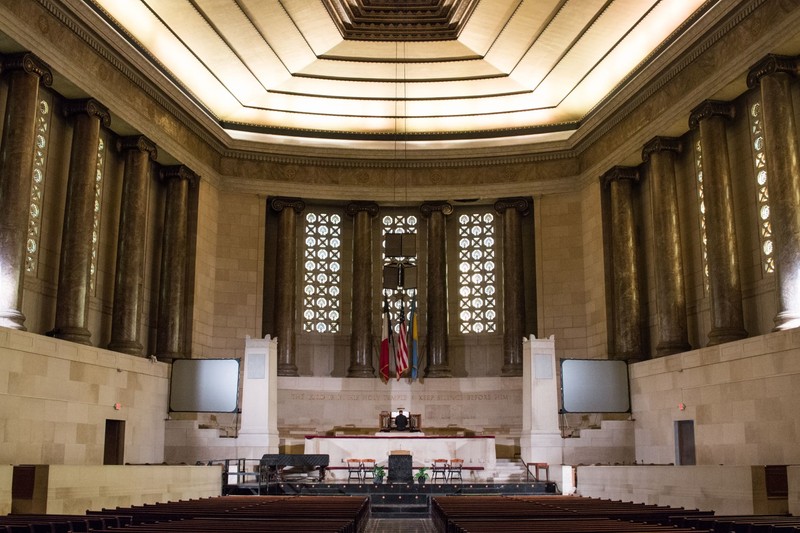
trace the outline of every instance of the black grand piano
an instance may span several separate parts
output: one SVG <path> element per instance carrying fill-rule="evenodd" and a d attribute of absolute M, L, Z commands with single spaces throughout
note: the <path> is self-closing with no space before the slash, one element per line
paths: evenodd
<path fill-rule="evenodd" d="M 284 481 L 287 475 L 301 472 L 306 473 L 314 470 L 318 470 L 318 481 L 323 481 L 325 474 L 325 470 L 329 465 L 329 454 L 264 454 L 260 461 L 261 479 L 263 484 L 278 481 Z"/>

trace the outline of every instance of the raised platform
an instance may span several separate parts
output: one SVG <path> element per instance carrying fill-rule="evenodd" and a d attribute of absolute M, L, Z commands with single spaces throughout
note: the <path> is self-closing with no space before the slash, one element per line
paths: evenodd
<path fill-rule="evenodd" d="M 273 483 L 260 488 L 261 494 L 286 495 L 317 495 L 366 496 L 370 498 L 371 514 L 377 518 L 423 518 L 430 515 L 430 497 L 445 496 L 474 495 L 535 495 L 558 494 L 556 482 L 506 483 L 428 483 L 423 484 L 389 483 L 378 484 L 370 483 L 318 483 L 310 481 L 299 480 L 295 482 Z M 257 484 L 248 483 L 240 485 L 229 485 L 229 494 L 258 494 L 259 488 Z"/>
<path fill-rule="evenodd" d="M 485 481 L 493 477 L 496 463 L 495 436 L 474 436 L 468 437 L 429 435 L 414 433 L 391 432 L 370 436 L 329 436 L 309 435 L 305 437 L 304 454 L 327 454 L 331 458 L 327 474 L 337 481 L 345 481 L 347 476 L 345 465 L 345 460 L 349 458 L 374 458 L 378 465 L 386 466 L 389 454 L 397 450 L 410 451 L 415 469 L 421 466 L 430 467 L 433 460 L 439 458 L 449 459 L 459 458 L 464 460 L 464 471 L 470 475 L 470 481 Z"/>

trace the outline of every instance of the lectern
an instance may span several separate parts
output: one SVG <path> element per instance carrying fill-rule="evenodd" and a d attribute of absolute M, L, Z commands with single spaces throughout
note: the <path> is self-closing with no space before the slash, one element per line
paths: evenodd
<path fill-rule="evenodd" d="M 412 472 L 412 457 L 409 451 L 403 450 L 390 451 L 388 462 L 388 483 L 413 483 Z"/>

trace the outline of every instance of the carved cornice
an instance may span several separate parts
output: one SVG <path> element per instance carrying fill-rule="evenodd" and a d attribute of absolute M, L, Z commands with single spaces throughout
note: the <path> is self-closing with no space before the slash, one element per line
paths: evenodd
<path fill-rule="evenodd" d="M 146 137 L 141 135 L 139 136 L 130 136 L 119 138 L 117 141 L 117 151 L 137 150 L 143 152 L 148 152 L 150 159 L 154 161 L 157 159 L 157 148 L 155 144 Z"/>
<path fill-rule="evenodd" d="M 608 186 L 611 182 L 616 181 L 628 180 L 634 182 L 639 182 L 639 176 L 638 167 L 620 166 L 614 166 L 601 176 L 600 180 L 603 187 Z"/>
<path fill-rule="evenodd" d="M 502 198 L 494 203 L 494 210 L 501 214 L 508 209 L 516 209 L 522 216 L 526 216 L 530 211 L 530 204 L 528 199 L 523 197 L 513 197 L 509 198 Z"/>
<path fill-rule="evenodd" d="M 96 117 L 100 120 L 102 126 L 107 127 L 110 125 L 111 119 L 108 109 L 99 102 L 91 97 L 87 99 L 71 100 L 65 101 L 63 108 L 65 117 L 69 117 L 78 114 L 85 114 Z"/>
<path fill-rule="evenodd" d="M 2 72 L 8 71 L 21 70 L 31 74 L 38 75 L 42 84 L 48 87 L 52 85 L 53 79 L 51 71 L 48 65 L 35 55 L 29 52 L 15 54 L 4 56 L 2 60 Z"/>
<path fill-rule="evenodd" d="M 169 166 L 162 167 L 159 174 L 162 181 L 165 182 L 172 180 L 187 180 L 190 185 L 195 185 L 200 180 L 200 176 L 186 166 L 184 165 L 175 165 Z"/>
<path fill-rule="evenodd" d="M 668 151 L 669 152 L 680 153 L 682 149 L 682 143 L 680 139 L 675 137 L 668 137 L 656 136 L 645 144 L 642 150 L 642 161 L 647 162 L 652 153 Z"/>
<path fill-rule="evenodd" d="M 348 216 L 353 217 L 360 212 L 364 212 L 368 213 L 370 217 L 376 217 L 379 212 L 379 207 L 377 203 L 369 201 L 354 201 L 347 204 L 345 211 Z"/>
<path fill-rule="evenodd" d="M 792 75 L 797 75 L 800 68 L 800 56 L 786 56 L 769 54 L 750 69 L 747 76 L 747 84 L 748 88 L 755 88 L 759 83 L 761 78 L 765 76 L 777 73 L 786 73 Z"/>
<path fill-rule="evenodd" d="M 295 213 L 300 214 L 305 209 L 306 205 L 302 199 L 297 198 L 275 197 L 271 199 L 270 205 L 273 210 L 277 212 L 280 212 L 287 208 L 294 209 Z"/>
<path fill-rule="evenodd" d="M 715 116 L 719 116 L 730 119 L 734 118 L 735 114 L 735 110 L 734 106 L 731 102 L 712 100 L 706 100 L 692 110 L 690 114 L 689 123 L 689 128 L 693 130 L 699 128 L 699 122 Z"/>
<path fill-rule="evenodd" d="M 420 208 L 421 213 L 427 218 L 431 216 L 435 212 L 441 212 L 445 217 L 453 213 L 453 207 L 450 203 L 443 201 L 438 202 L 426 202 L 421 205 Z"/>

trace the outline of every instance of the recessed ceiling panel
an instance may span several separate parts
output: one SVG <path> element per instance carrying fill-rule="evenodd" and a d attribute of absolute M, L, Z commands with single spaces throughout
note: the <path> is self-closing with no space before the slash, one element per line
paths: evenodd
<path fill-rule="evenodd" d="M 496 137 L 575 128 L 590 111 L 628 80 L 656 51 L 660 51 L 689 26 L 685 22 L 717 4 L 709 0 L 175 0 L 84 0 L 104 14 L 114 27 L 146 53 L 150 59 L 225 127 L 303 136 L 365 138 L 410 134 L 419 138 Z"/>

